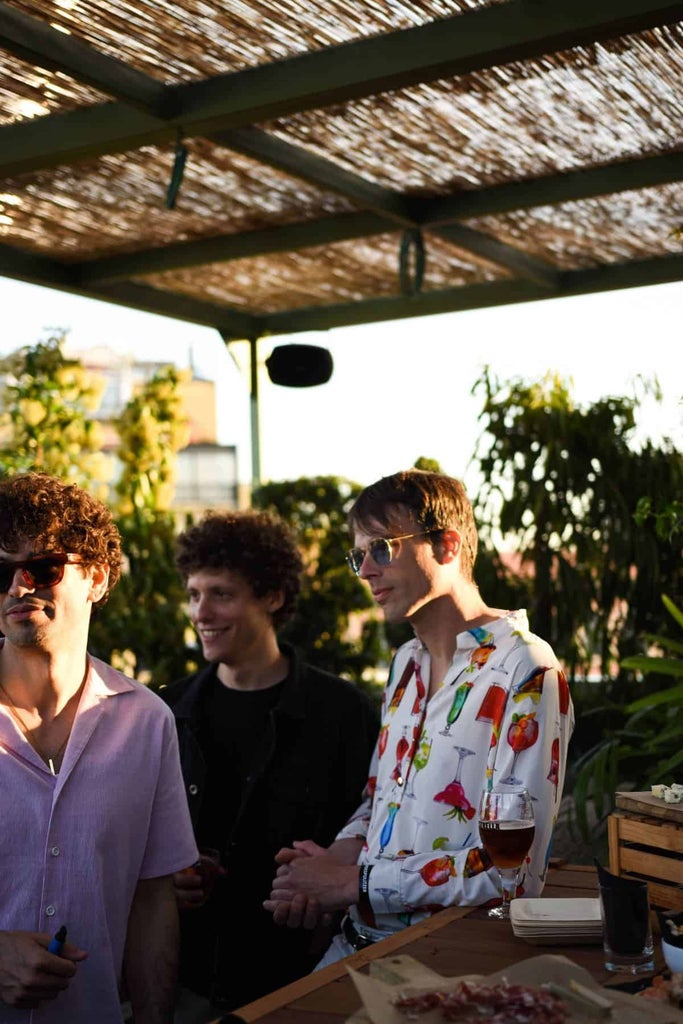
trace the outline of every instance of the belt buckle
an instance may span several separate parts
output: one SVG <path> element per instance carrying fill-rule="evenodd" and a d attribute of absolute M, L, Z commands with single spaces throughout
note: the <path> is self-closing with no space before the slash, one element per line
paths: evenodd
<path fill-rule="evenodd" d="M 374 944 L 374 940 L 356 928 L 351 919 L 346 917 L 344 930 L 347 940 L 356 952 L 361 951 L 369 946 Z"/>

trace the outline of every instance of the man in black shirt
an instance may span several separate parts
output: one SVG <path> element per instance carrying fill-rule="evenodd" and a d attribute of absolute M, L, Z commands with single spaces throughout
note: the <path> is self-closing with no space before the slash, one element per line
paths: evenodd
<path fill-rule="evenodd" d="M 180 989 L 176 1009 L 176 1024 L 202 1024 L 307 974 L 317 963 L 334 931 L 319 927 L 310 931 L 278 928 L 262 905 L 269 895 L 276 851 L 305 837 L 327 846 L 360 802 L 378 729 L 378 715 L 370 700 L 351 682 L 303 663 L 294 648 L 278 643 L 277 631 L 293 614 L 301 583 L 302 561 L 294 537 L 284 522 L 270 513 L 249 511 L 209 515 L 178 537 L 176 565 L 186 583 L 190 615 L 209 665 L 160 691 L 176 716 L 184 778 L 203 867 L 209 865 L 209 849 L 219 852 L 218 872 L 175 875 L 176 895 L 181 911 Z"/>

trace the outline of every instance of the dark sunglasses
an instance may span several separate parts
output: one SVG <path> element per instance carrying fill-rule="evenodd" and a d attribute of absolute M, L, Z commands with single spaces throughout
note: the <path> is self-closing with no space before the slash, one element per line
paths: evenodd
<path fill-rule="evenodd" d="M 383 567 L 388 565 L 392 562 L 393 550 L 392 545 L 399 541 L 412 538 L 426 536 L 437 531 L 432 530 L 389 538 L 378 538 L 372 539 L 366 548 L 354 547 L 348 552 L 346 560 L 354 573 L 359 576 L 365 555 L 369 554 L 377 566 Z"/>
<path fill-rule="evenodd" d="M 53 553 L 24 560 L 0 562 L 0 593 L 7 593 L 11 586 L 17 570 L 21 571 L 25 586 L 34 589 L 42 587 L 50 587 L 59 584 L 63 578 L 66 564 L 79 564 L 81 557 L 63 553 Z"/>

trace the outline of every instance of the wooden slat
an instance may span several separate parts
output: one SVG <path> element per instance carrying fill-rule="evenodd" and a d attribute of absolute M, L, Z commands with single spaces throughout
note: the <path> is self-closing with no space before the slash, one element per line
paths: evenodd
<path fill-rule="evenodd" d="M 620 860 L 621 852 L 621 848 L 619 840 L 619 818 L 615 814 L 608 816 L 607 827 L 608 831 L 609 863 L 610 871 L 617 876 L 621 874 L 621 865 Z"/>
<path fill-rule="evenodd" d="M 651 905 L 670 910 L 683 911 L 683 889 L 678 889 L 655 882 L 648 881 L 648 890 Z"/>
<path fill-rule="evenodd" d="M 677 860 L 673 858 L 661 857 L 654 852 L 650 853 L 644 850 L 632 848 L 628 846 L 622 846 L 620 857 L 622 872 L 636 873 L 675 885 L 683 885 L 683 860 Z"/>
<path fill-rule="evenodd" d="M 615 874 L 647 880 L 651 905 L 676 910 L 683 910 L 683 857 L 662 856 L 658 851 L 665 851 L 681 855 L 683 851 L 683 829 L 676 823 L 621 811 L 617 811 L 608 818 L 608 836 L 610 860 L 610 870 Z"/>
<path fill-rule="evenodd" d="M 648 792 L 616 792 L 615 799 L 617 808 L 624 810 L 647 815 L 678 823 L 683 825 L 683 803 L 675 804 L 670 804 Z"/>
<path fill-rule="evenodd" d="M 638 818 L 615 816 L 618 820 L 618 833 L 622 842 L 630 842 L 650 846 L 664 850 L 683 854 L 683 828 L 663 822 L 655 825 L 643 818 Z"/>

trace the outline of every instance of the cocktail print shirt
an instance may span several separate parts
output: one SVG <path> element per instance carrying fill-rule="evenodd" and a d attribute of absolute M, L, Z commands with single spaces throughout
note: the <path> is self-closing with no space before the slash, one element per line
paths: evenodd
<path fill-rule="evenodd" d="M 361 837 L 365 843 L 358 862 L 373 864 L 369 882 L 370 910 L 349 909 L 354 925 L 375 937 L 397 931 L 451 905 L 482 905 L 501 895 L 498 874 L 479 844 L 478 807 L 483 789 L 502 782 L 524 785 L 532 795 L 536 825 L 534 843 L 520 871 L 517 895 L 539 896 L 544 885 L 553 832 L 563 789 L 568 744 L 575 721 L 566 678 L 549 644 L 530 633 L 526 611 L 518 610 L 490 623 L 460 634 L 447 677 L 428 702 L 430 656 L 416 638 L 397 651 L 382 699 L 382 723 L 362 804 L 336 838 Z"/>

